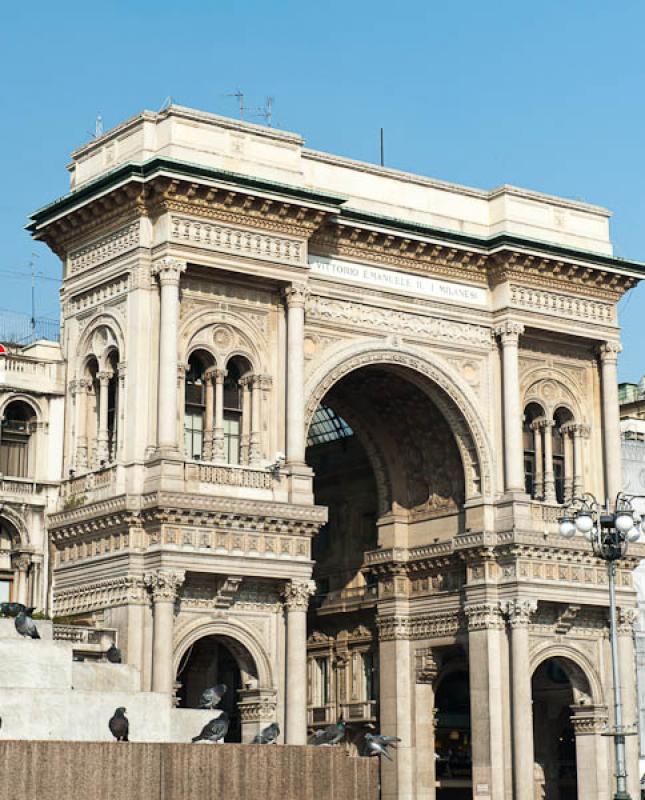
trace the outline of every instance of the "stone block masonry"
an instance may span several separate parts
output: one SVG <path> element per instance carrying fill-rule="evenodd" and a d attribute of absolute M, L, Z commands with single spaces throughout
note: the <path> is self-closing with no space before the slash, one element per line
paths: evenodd
<path fill-rule="evenodd" d="M 53 800 L 163 800 L 188 800 L 192 798 L 225 797 L 229 800 L 264 800 L 268 797 L 294 800 L 377 800 L 379 766 L 376 760 L 349 756 L 342 748 L 318 748 L 301 746 L 193 745 L 129 743 L 13 741 L 0 741 L 0 800 L 30 800 L 36 796 Z"/>

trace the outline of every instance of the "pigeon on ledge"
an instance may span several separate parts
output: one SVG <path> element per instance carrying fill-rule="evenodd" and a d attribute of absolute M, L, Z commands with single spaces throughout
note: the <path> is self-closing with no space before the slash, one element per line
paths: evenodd
<path fill-rule="evenodd" d="M 106 657 L 109 663 L 119 664 L 122 663 L 122 655 L 120 649 L 112 642 L 110 646 L 106 652 Z"/>
<path fill-rule="evenodd" d="M 15 627 L 18 633 L 24 637 L 35 639 L 40 639 L 36 626 L 31 616 L 35 609 L 34 607 L 25 609 L 27 610 L 19 612 L 15 619 Z"/>
<path fill-rule="evenodd" d="M 227 690 L 227 686 L 224 684 L 218 684 L 213 687 L 205 689 L 200 698 L 199 704 L 199 708 L 204 709 L 214 709 L 221 701 Z"/>
<path fill-rule="evenodd" d="M 271 744 L 276 743 L 280 733 L 280 729 L 278 723 L 273 723 L 265 728 L 255 736 L 251 743 L 254 744 Z"/>
<path fill-rule="evenodd" d="M 229 720 L 227 712 L 222 712 L 221 716 L 210 721 L 205 725 L 199 735 L 192 738 L 192 742 L 199 742 L 203 741 L 209 743 L 218 743 L 222 742 L 228 731 L 229 725 Z"/>
<path fill-rule="evenodd" d="M 316 731 L 311 738 L 309 743 L 317 746 L 326 745 L 335 745 L 341 742 L 345 735 L 345 730 L 346 726 L 345 722 L 341 720 L 335 724 L 328 726 L 322 731 Z"/>
<path fill-rule="evenodd" d="M 108 723 L 110 731 L 116 740 L 120 742 L 121 741 L 128 742 L 129 722 L 125 715 L 126 709 L 123 707 L 118 707 L 113 716 Z"/>

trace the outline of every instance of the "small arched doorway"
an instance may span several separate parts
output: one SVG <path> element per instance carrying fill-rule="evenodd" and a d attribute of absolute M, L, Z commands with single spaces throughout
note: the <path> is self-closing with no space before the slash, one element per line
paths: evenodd
<path fill-rule="evenodd" d="M 227 686 L 227 690 L 218 708 L 228 713 L 230 722 L 225 742 L 242 742 L 242 723 L 239 704 L 241 691 L 255 687 L 258 683 L 258 675 L 253 659 L 244 646 L 230 637 L 219 635 L 207 635 L 194 642 L 188 649 L 181 660 L 177 673 L 177 680 L 179 687 L 177 691 L 179 708 L 199 708 L 199 702 L 202 692 L 209 687 L 222 683 Z"/>
<path fill-rule="evenodd" d="M 572 706 L 590 696 L 589 689 L 579 667 L 567 659 L 554 657 L 546 659 L 536 669 L 532 678 L 535 796 L 549 800 L 578 800 L 576 741 L 572 718 Z"/>

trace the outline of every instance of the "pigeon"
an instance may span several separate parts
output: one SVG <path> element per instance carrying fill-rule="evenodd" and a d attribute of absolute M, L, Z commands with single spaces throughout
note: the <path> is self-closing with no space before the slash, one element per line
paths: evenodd
<path fill-rule="evenodd" d="M 387 748 L 387 744 L 384 743 L 379 736 L 367 733 L 364 737 L 368 756 L 384 756 L 391 761 L 393 760 L 389 754 Z"/>
<path fill-rule="evenodd" d="M 324 745 L 335 745 L 341 742 L 345 735 L 345 729 L 346 725 L 344 721 L 340 720 L 338 723 L 328 726 L 322 731 L 316 731 L 310 741 L 310 743 L 317 746 Z"/>
<path fill-rule="evenodd" d="M 386 747 L 392 747 L 397 750 L 397 743 L 401 742 L 400 738 L 395 736 L 391 736 L 379 734 L 373 734 L 372 737 L 373 739 L 377 740 Z"/>
<path fill-rule="evenodd" d="M 24 612 L 28 609 L 24 604 L 16 602 L 4 602 L 0 604 L 0 616 L 11 617 L 16 617 L 19 613 Z"/>
<path fill-rule="evenodd" d="M 106 657 L 109 663 L 118 664 L 122 663 L 122 655 L 120 650 L 116 646 L 113 641 L 110 646 L 106 652 Z"/>
<path fill-rule="evenodd" d="M 227 686 L 224 684 L 218 684 L 213 687 L 204 690 L 200 698 L 199 704 L 199 708 L 204 709 L 214 709 L 221 701 L 227 690 Z"/>
<path fill-rule="evenodd" d="M 113 716 L 108 723 L 110 731 L 114 737 L 118 742 L 123 741 L 128 743 L 129 724 L 128 720 L 125 716 L 126 709 L 123 707 L 117 707 Z"/>
<path fill-rule="evenodd" d="M 229 727 L 229 720 L 227 712 L 222 712 L 220 717 L 210 720 L 203 728 L 199 735 L 192 738 L 192 743 L 203 741 L 210 743 L 217 743 L 223 741 Z"/>
<path fill-rule="evenodd" d="M 24 637 L 35 639 L 40 639 L 36 626 L 31 616 L 31 615 L 36 608 L 32 607 L 20 612 L 15 619 L 15 627 L 18 633 Z"/>
<path fill-rule="evenodd" d="M 280 729 L 278 723 L 273 723 L 265 728 L 255 736 L 251 743 L 254 744 L 271 744 L 276 743 L 280 733 Z"/>

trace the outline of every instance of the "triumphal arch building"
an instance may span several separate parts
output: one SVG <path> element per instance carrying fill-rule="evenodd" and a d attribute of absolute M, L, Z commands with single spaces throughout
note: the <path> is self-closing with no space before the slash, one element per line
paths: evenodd
<path fill-rule="evenodd" d="M 613 771 L 610 740 L 601 733 L 611 717 L 606 571 L 585 541 L 561 539 L 556 526 L 564 502 L 584 490 L 613 497 L 621 486 L 616 361 L 620 346 L 615 303 L 640 278 L 641 266 L 613 258 L 605 209 L 507 186 L 487 193 L 306 149 L 298 136 L 175 106 L 130 119 L 72 154 L 70 193 L 33 214 L 30 230 L 58 254 L 64 264 L 62 345 L 66 372 L 63 476 L 57 510 L 47 518 L 53 557 L 53 606 L 56 616 L 114 628 L 127 661 L 141 668 L 141 690 L 165 692 L 180 706 L 193 707 L 203 687 L 222 680 L 231 687 L 224 702 L 234 717 L 230 737 L 245 740 L 259 727 L 277 718 L 287 743 L 305 743 L 308 732 L 343 717 L 352 738 L 371 725 L 402 740 L 393 763 L 382 765 L 383 799 L 609 798 Z M 624 561 L 619 574 L 620 644 L 627 723 L 637 720 L 633 665 L 631 561 Z M 631 795 L 637 797 L 636 736 L 629 740 Z"/>

